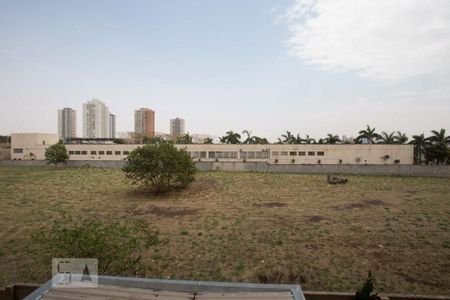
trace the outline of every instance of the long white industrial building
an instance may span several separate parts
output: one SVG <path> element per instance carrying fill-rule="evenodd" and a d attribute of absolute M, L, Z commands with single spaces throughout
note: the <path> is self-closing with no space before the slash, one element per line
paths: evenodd
<path fill-rule="evenodd" d="M 227 144 L 191 144 L 187 145 L 174 145 L 178 148 L 185 149 L 195 161 L 252 162 L 265 162 L 275 164 L 351 164 L 390 165 L 394 164 L 403 165 L 413 164 L 413 145 L 387 144 L 281 144 L 251 145 L 239 144 L 235 145 Z M 11 160 L 45 160 L 45 149 L 58 142 L 59 138 L 57 134 L 26 133 L 12 133 L 11 138 Z M 117 144 L 107 143 L 101 144 L 83 143 L 81 144 L 65 144 L 69 154 L 69 160 L 124 160 L 131 150 L 144 146 L 139 144 Z"/>

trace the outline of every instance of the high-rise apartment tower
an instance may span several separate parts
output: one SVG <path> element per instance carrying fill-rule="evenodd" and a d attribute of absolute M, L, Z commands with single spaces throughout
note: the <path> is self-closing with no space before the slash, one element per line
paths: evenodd
<path fill-rule="evenodd" d="M 140 108 L 139 110 L 135 110 L 134 117 L 135 134 L 141 136 L 154 137 L 155 135 L 155 113 L 153 110 L 146 108 Z"/>
<path fill-rule="evenodd" d="M 116 134 L 116 116 L 113 114 L 109 114 L 109 137 L 111 138 L 115 138 Z"/>
<path fill-rule="evenodd" d="M 108 107 L 104 103 L 97 99 L 93 99 L 83 104 L 83 138 L 111 138 L 110 123 L 110 115 Z"/>
<path fill-rule="evenodd" d="M 176 139 L 181 136 L 185 134 L 185 120 L 177 117 L 178 118 L 172 119 L 170 121 L 170 133 L 171 139 L 175 140 Z"/>
<path fill-rule="evenodd" d="M 76 111 L 73 109 L 69 108 L 65 107 L 67 108 L 59 109 L 58 112 L 58 132 L 59 138 L 64 140 L 72 138 L 75 138 L 77 135 L 77 130 Z"/>

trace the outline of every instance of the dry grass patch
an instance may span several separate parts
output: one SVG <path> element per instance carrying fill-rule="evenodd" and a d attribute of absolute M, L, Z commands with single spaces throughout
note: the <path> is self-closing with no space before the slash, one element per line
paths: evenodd
<path fill-rule="evenodd" d="M 33 247 L 30 236 L 36 228 L 49 228 L 53 220 L 67 214 L 75 218 L 93 217 L 103 220 L 114 218 L 133 219 L 144 219 L 158 229 L 167 242 L 143 253 L 146 277 L 212 280 L 301 283 L 305 290 L 354 291 L 370 269 L 374 271 L 381 290 L 393 293 L 450 294 L 450 180 L 441 178 L 349 176 L 349 183 L 345 185 L 328 185 L 324 175 L 209 172 L 199 174 L 196 181 L 186 189 L 158 196 L 138 192 L 129 184 L 120 170 L 87 168 L 55 170 L 43 167 L 0 167 L 0 287 L 15 282 L 42 282 L 47 279 L 50 262 L 36 262 L 30 251 Z"/>

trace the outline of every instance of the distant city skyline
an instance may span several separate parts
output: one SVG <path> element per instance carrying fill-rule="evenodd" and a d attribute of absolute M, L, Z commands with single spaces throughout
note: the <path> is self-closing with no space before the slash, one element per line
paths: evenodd
<path fill-rule="evenodd" d="M 115 114 L 110 113 L 109 108 L 106 103 L 98 99 L 94 98 L 83 103 L 81 127 L 83 128 L 81 137 L 77 133 L 77 110 L 66 107 L 62 109 L 57 109 L 58 117 L 57 134 L 63 139 L 74 137 L 93 138 L 120 138 L 119 133 L 129 138 L 130 134 L 135 135 L 151 137 L 156 136 L 155 119 L 155 111 L 148 108 L 141 108 L 134 110 L 134 130 L 117 132 L 116 127 L 117 118 Z M 177 117 L 170 120 L 170 133 L 165 133 L 157 132 L 160 134 L 166 134 L 174 138 L 178 137 L 185 134 L 185 120 L 181 118 Z M 210 137 L 210 135 L 204 134 L 195 134 L 197 138 L 204 137 Z"/>
<path fill-rule="evenodd" d="M 450 129 L 450 7 L 447 0 L 436 0 L 425 5 L 419 0 L 399 1 L 393 5 L 391 1 L 260 0 L 236 1 L 135 1 L 128 3 L 117 1 L 0 1 L 0 134 L 5 135 L 15 132 L 58 132 L 56 110 L 67 106 L 78 111 L 78 135 L 82 135 L 82 103 L 93 98 L 101 99 L 116 116 L 116 132 L 134 131 L 134 108 L 151 107 L 158 115 L 155 125 L 157 131 L 170 132 L 169 120 L 180 115 L 189 122 L 189 132 L 219 136 L 230 130 L 241 133 L 244 129 L 273 141 L 287 130 L 295 134 L 323 137 L 328 133 L 353 137 L 368 124 L 379 132 L 399 130 L 410 136 L 442 128 Z"/>

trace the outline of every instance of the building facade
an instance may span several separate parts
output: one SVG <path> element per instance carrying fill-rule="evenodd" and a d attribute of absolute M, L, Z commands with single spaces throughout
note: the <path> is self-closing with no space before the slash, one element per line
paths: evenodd
<path fill-rule="evenodd" d="M 271 144 L 263 145 L 241 144 L 234 145 L 228 144 L 192 144 L 188 145 L 175 145 L 175 147 L 186 150 L 194 161 L 231 162 L 266 162 L 270 164 L 329 164 L 374 165 L 413 165 L 413 145 L 397 144 Z M 133 150 L 143 145 L 131 144 L 116 144 L 106 143 L 104 144 L 65 144 L 69 154 L 69 160 L 123 160 Z M 36 159 L 45 159 L 45 148 L 58 141 L 58 135 L 28 134 L 12 134 L 11 141 L 11 159 L 19 160 Z"/>
<path fill-rule="evenodd" d="M 97 99 L 93 99 L 83 104 L 83 138 L 109 138 L 111 133 L 110 130 L 110 114 L 109 109 L 104 103 Z"/>
<path fill-rule="evenodd" d="M 57 143 L 59 141 L 59 137 L 57 134 L 35 133 L 11 133 L 11 159 L 24 160 L 45 160 L 45 150 L 50 146 Z"/>
<path fill-rule="evenodd" d="M 170 121 L 170 135 L 172 140 L 176 140 L 179 137 L 184 135 L 185 133 L 185 120 L 177 117 L 178 118 L 172 119 Z"/>
<path fill-rule="evenodd" d="M 140 108 L 139 110 L 135 110 L 134 117 L 134 122 L 135 134 L 138 136 L 154 137 L 155 135 L 155 113 L 153 110 L 146 108 Z"/>
<path fill-rule="evenodd" d="M 76 112 L 74 109 L 65 107 L 67 108 L 59 109 L 58 112 L 58 132 L 59 138 L 64 139 L 64 140 L 77 137 L 77 123 Z"/>
<path fill-rule="evenodd" d="M 116 136 L 116 116 L 113 114 L 109 114 L 109 138 L 115 138 Z"/>

